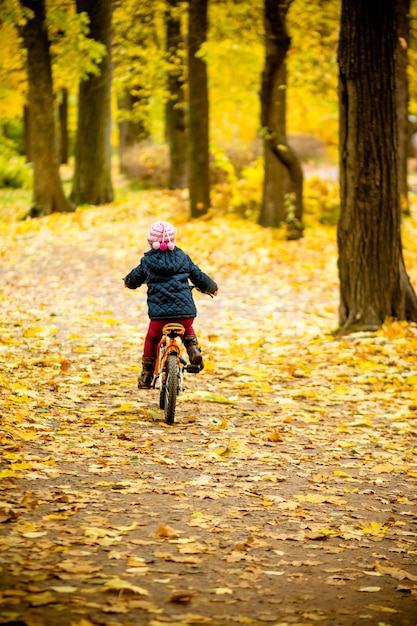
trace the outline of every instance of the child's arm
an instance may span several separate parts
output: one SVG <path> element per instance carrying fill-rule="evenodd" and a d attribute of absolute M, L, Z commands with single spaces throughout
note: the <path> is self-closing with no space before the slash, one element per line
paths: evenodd
<path fill-rule="evenodd" d="M 206 274 L 196 265 L 191 261 L 190 266 L 190 280 L 198 289 L 202 291 L 210 294 L 217 295 L 218 289 L 217 283 Z"/>
<path fill-rule="evenodd" d="M 123 279 L 126 287 L 130 289 L 135 289 L 141 286 L 145 281 L 145 275 L 142 264 L 141 262 L 137 267 L 130 271 Z"/>

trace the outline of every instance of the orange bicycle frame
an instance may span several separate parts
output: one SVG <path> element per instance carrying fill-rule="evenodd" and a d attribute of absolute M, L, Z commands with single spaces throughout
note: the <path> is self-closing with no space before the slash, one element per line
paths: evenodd
<path fill-rule="evenodd" d="M 178 361 L 180 366 L 181 347 L 176 340 L 177 337 L 181 337 L 185 334 L 185 329 L 183 325 L 178 323 L 167 323 L 162 330 L 162 336 L 159 342 L 157 351 L 158 357 L 155 364 L 155 370 L 154 375 L 158 376 L 160 372 L 164 369 L 168 354 L 174 352 L 177 354 Z M 164 353 L 161 360 L 160 357 L 160 350 L 163 345 L 165 345 Z"/>

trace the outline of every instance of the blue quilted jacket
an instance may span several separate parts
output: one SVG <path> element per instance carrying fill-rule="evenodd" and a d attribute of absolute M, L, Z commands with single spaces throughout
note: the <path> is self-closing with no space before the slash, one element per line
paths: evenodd
<path fill-rule="evenodd" d="M 126 287 L 134 290 L 144 284 L 148 285 L 148 315 L 151 320 L 195 317 L 197 313 L 192 293 L 191 283 L 203 292 L 214 293 L 217 289 L 217 284 L 194 263 L 189 256 L 176 246 L 173 251 L 150 250 L 144 254 L 139 265 L 130 272 L 124 279 Z"/>

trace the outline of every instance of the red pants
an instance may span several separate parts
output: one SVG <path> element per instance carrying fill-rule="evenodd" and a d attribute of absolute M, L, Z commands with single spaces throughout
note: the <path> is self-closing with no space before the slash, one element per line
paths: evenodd
<path fill-rule="evenodd" d="M 162 330 L 165 324 L 170 323 L 177 323 L 182 324 L 185 328 L 184 336 L 196 335 L 192 325 L 195 318 L 181 318 L 179 319 L 150 320 L 149 326 L 145 340 L 143 356 L 146 357 L 157 357 L 157 347 L 162 335 Z"/>

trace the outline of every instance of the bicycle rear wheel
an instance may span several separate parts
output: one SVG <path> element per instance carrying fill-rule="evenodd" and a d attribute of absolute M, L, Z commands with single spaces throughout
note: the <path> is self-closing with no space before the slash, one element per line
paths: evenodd
<path fill-rule="evenodd" d="M 166 365 L 166 375 L 164 403 L 165 418 L 166 424 L 173 424 L 175 417 L 176 401 L 178 393 L 179 378 L 177 353 L 170 353 L 167 358 Z"/>

